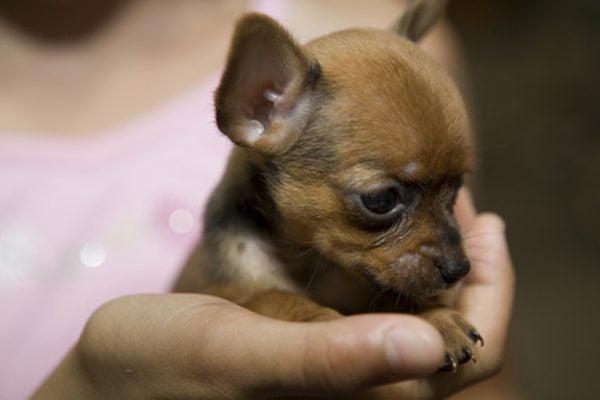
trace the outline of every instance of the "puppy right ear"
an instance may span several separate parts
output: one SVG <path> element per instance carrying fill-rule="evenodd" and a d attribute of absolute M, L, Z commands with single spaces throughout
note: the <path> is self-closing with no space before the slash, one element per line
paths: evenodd
<path fill-rule="evenodd" d="M 445 10 L 449 0 L 410 0 L 406 6 L 404 13 L 396 23 L 392 26 L 391 30 L 396 33 L 414 42 L 421 38 L 426 31 L 441 17 Z"/>
<path fill-rule="evenodd" d="M 234 143 L 265 154 L 275 154 L 283 152 L 293 145 L 305 126 L 313 107 L 313 89 L 320 76 L 320 67 L 318 63 L 307 56 L 286 30 L 269 17 L 257 14 L 250 14 L 239 21 L 236 27 L 225 71 L 215 95 L 217 125 Z"/>

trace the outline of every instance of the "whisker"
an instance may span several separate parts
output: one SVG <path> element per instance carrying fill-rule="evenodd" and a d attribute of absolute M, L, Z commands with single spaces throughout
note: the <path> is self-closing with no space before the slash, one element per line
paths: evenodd
<path fill-rule="evenodd" d="M 399 308 L 398 307 L 402 293 L 400 292 L 398 292 L 396 298 L 393 310 L 395 311 Z"/>
<path fill-rule="evenodd" d="M 387 289 L 385 288 L 381 290 L 372 298 L 372 299 L 369 304 L 368 308 L 371 310 L 374 310 L 381 300 L 383 296 L 387 291 Z"/>
<path fill-rule="evenodd" d="M 309 290 L 316 276 L 318 271 L 320 268 L 322 264 L 321 262 L 322 258 L 320 255 L 316 262 L 311 275 L 305 287 L 306 290 Z"/>

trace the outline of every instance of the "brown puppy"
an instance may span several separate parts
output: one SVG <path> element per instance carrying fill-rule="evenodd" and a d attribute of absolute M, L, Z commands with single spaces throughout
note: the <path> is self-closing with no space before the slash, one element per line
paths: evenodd
<path fill-rule="evenodd" d="M 446 341 L 447 357 L 442 370 L 451 370 L 472 358 L 472 345 L 482 340 L 477 331 L 456 312 L 441 305 L 439 295 L 468 273 L 469 267 L 452 209 L 464 173 L 469 171 L 472 160 L 470 129 L 461 96 L 444 71 L 407 39 L 416 40 L 430 27 L 442 10 L 445 2 L 413 1 L 395 27 L 396 33 L 361 28 L 333 33 L 300 47 L 282 27 L 267 17 L 254 14 L 246 16 L 238 23 L 224 76 L 216 93 L 217 125 L 236 144 L 225 175 L 211 198 L 206 213 L 203 239 L 190 260 L 175 289 L 182 291 L 199 291 L 224 297 L 274 318 L 301 321 L 337 318 L 342 313 L 401 310 L 417 313 L 437 327 Z"/>

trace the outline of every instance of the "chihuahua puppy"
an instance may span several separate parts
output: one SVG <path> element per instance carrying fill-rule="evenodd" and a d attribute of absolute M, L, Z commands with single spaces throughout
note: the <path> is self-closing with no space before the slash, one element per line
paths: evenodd
<path fill-rule="evenodd" d="M 224 177 L 214 192 L 207 207 L 202 241 L 193 253 L 175 289 L 179 291 L 198 291 L 224 297 L 270 317 L 296 321 L 328 320 L 346 314 L 376 311 L 415 312 L 438 328 L 446 342 L 447 356 L 440 370 L 453 370 L 473 357 L 473 345 L 484 340 L 459 313 L 441 304 L 440 295 L 468 273 L 469 265 L 452 209 L 464 175 L 472 166 L 472 148 L 469 122 L 460 94 L 445 72 L 414 44 L 442 14 L 446 1 L 412 1 L 392 30 L 354 29 L 333 33 L 300 46 L 282 26 L 266 16 L 251 14 L 242 18 L 237 25 L 224 74 L 215 95 L 217 127 L 235 143 Z"/>

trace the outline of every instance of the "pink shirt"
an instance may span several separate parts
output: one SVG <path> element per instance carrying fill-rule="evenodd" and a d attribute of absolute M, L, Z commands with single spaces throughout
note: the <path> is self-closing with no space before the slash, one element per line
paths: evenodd
<path fill-rule="evenodd" d="M 199 236 L 203 207 L 212 189 L 221 176 L 230 147 L 228 139 L 215 128 L 211 93 L 217 83 L 216 75 L 155 111 L 107 132 L 75 140 L 45 140 L 43 135 L 28 139 L 0 132 L 0 359 L 0 399 L 23 399 L 33 391 L 76 341 L 87 319 L 96 308 L 111 299 L 128 294 L 167 291 Z M 281 7 L 281 2 L 254 2 L 253 8 L 282 16 L 274 7 Z"/>

